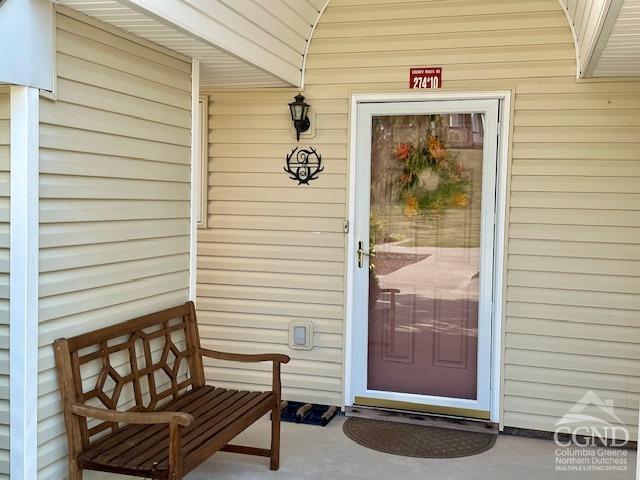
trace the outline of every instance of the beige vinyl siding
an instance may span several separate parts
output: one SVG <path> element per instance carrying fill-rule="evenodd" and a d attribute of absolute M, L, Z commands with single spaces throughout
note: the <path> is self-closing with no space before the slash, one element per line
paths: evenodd
<path fill-rule="evenodd" d="M 512 90 L 514 102 L 512 152 L 509 165 L 508 246 L 505 292 L 503 423 L 508 426 L 548 430 L 589 389 L 615 401 L 620 416 L 635 433 L 640 389 L 640 321 L 640 182 L 640 82 L 620 79 L 576 82 L 574 42 L 565 16 L 557 0 L 464 0 L 412 2 L 401 0 L 332 0 L 320 21 L 309 48 L 304 95 L 315 111 L 316 137 L 301 143 L 316 146 L 326 160 L 326 171 L 309 187 L 297 187 L 282 171 L 284 157 L 295 144 L 287 107 L 294 90 L 210 91 L 210 228 L 199 236 L 198 305 L 204 340 L 208 346 L 244 352 L 270 350 L 290 353 L 294 361 L 284 369 L 285 398 L 342 404 L 344 283 L 346 236 L 341 232 L 346 209 L 349 96 L 354 92 L 407 92 L 409 66 L 442 65 L 444 90 Z M 267 367 L 236 367 L 209 369 L 207 375 L 235 385 L 268 385 Z M 309 319 L 317 325 L 316 348 L 308 352 L 287 349 L 287 324 L 293 319 Z"/>
<path fill-rule="evenodd" d="M 61 480 L 67 477 L 66 440 L 51 345 L 56 338 L 75 335 L 186 301 L 188 297 L 190 187 L 191 63 L 60 14 L 57 18 L 57 102 L 42 98 L 40 104 L 40 275 L 38 413 L 38 457 L 39 479 Z"/>
<path fill-rule="evenodd" d="M 10 95 L 0 90 L 0 480 L 9 479 L 9 233 L 10 211 L 9 206 L 10 198 Z"/>
<path fill-rule="evenodd" d="M 256 101 L 248 116 L 241 116 L 234 107 L 238 94 L 212 93 L 210 107 L 209 209 L 208 230 L 199 232 L 197 306 L 202 341 L 207 347 L 238 352 L 282 352 L 290 355 L 292 360 L 283 371 L 284 398 L 336 405 L 341 404 L 344 283 L 344 239 L 343 226 L 346 197 L 346 138 L 338 131 L 321 131 L 316 140 L 327 139 L 321 149 L 328 170 L 309 188 L 298 187 L 282 172 L 284 156 L 292 147 L 287 101 L 291 101 L 291 91 L 279 90 L 262 97 L 260 93 L 249 93 L 249 98 Z M 206 377 L 217 384 L 240 386 L 244 388 L 266 388 L 271 382 L 270 365 L 238 365 L 206 362 Z M 288 349 L 288 324 L 293 321 L 312 321 L 315 326 L 315 348 L 310 351 Z M 318 111 L 318 126 L 336 119 L 347 120 L 345 115 Z"/>

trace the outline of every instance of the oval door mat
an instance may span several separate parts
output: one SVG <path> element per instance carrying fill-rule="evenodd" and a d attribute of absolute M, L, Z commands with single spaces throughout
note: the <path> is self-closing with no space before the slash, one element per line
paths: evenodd
<path fill-rule="evenodd" d="M 492 448 L 496 441 L 497 435 L 419 425 L 374 420 L 355 417 L 350 417 L 343 423 L 343 429 L 346 435 L 360 445 L 379 451 L 392 454 L 412 457 L 429 458 L 451 458 L 475 455 L 486 451 Z"/>

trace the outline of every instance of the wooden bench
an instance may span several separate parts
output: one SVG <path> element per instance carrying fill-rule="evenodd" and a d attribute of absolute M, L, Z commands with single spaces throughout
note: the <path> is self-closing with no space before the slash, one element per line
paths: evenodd
<path fill-rule="evenodd" d="M 69 480 L 81 480 L 83 469 L 162 479 L 178 480 L 217 451 L 224 451 L 269 457 L 271 470 L 278 470 L 279 464 L 281 385 L 280 380 L 280 365 L 289 361 L 289 356 L 278 354 L 244 355 L 219 352 L 201 348 L 193 302 L 182 305 L 74 337 L 55 341 L 54 348 L 68 441 Z M 272 390 L 267 392 L 239 391 L 205 385 L 203 357 L 236 362 L 273 362 Z M 232 445 L 228 442 L 269 411 L 272 411 L 271 444 L 269 449 Z"/>

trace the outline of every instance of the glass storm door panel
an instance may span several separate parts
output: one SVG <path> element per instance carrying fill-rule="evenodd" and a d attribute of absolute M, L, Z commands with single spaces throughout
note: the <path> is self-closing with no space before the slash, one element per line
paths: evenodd
<path fill-rule="evenodd" d="M 495 161 L 497 121 L 497 100 L 475 108 L 472 101 L 397 104 L 367 105 L 369 110 L 357 119 L 368 126 L 359 130 L 359 145 L 366 143 L 368 170 L 364 175 L 368 188 L 359 188 L 357 268 L 360 280 L 355 283 L 364 300 L 356 310 L 361 317 L 362 335 L 366 329 L 366 371 L 362 372 L 361 395 L 399 400 L 486 409 L 489 392 L 490 335 L 493 232 L 493 215 L 495 199 Z"/>

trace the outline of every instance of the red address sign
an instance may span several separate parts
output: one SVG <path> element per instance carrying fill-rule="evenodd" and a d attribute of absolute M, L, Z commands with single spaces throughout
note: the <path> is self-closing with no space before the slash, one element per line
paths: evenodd
<path fill-rule="evenodd" d="M 414 89 L 421 89 L 442 88 L 442 67 L 415 67 L 410 69 L 409 82 L 409 88 Z"/>

